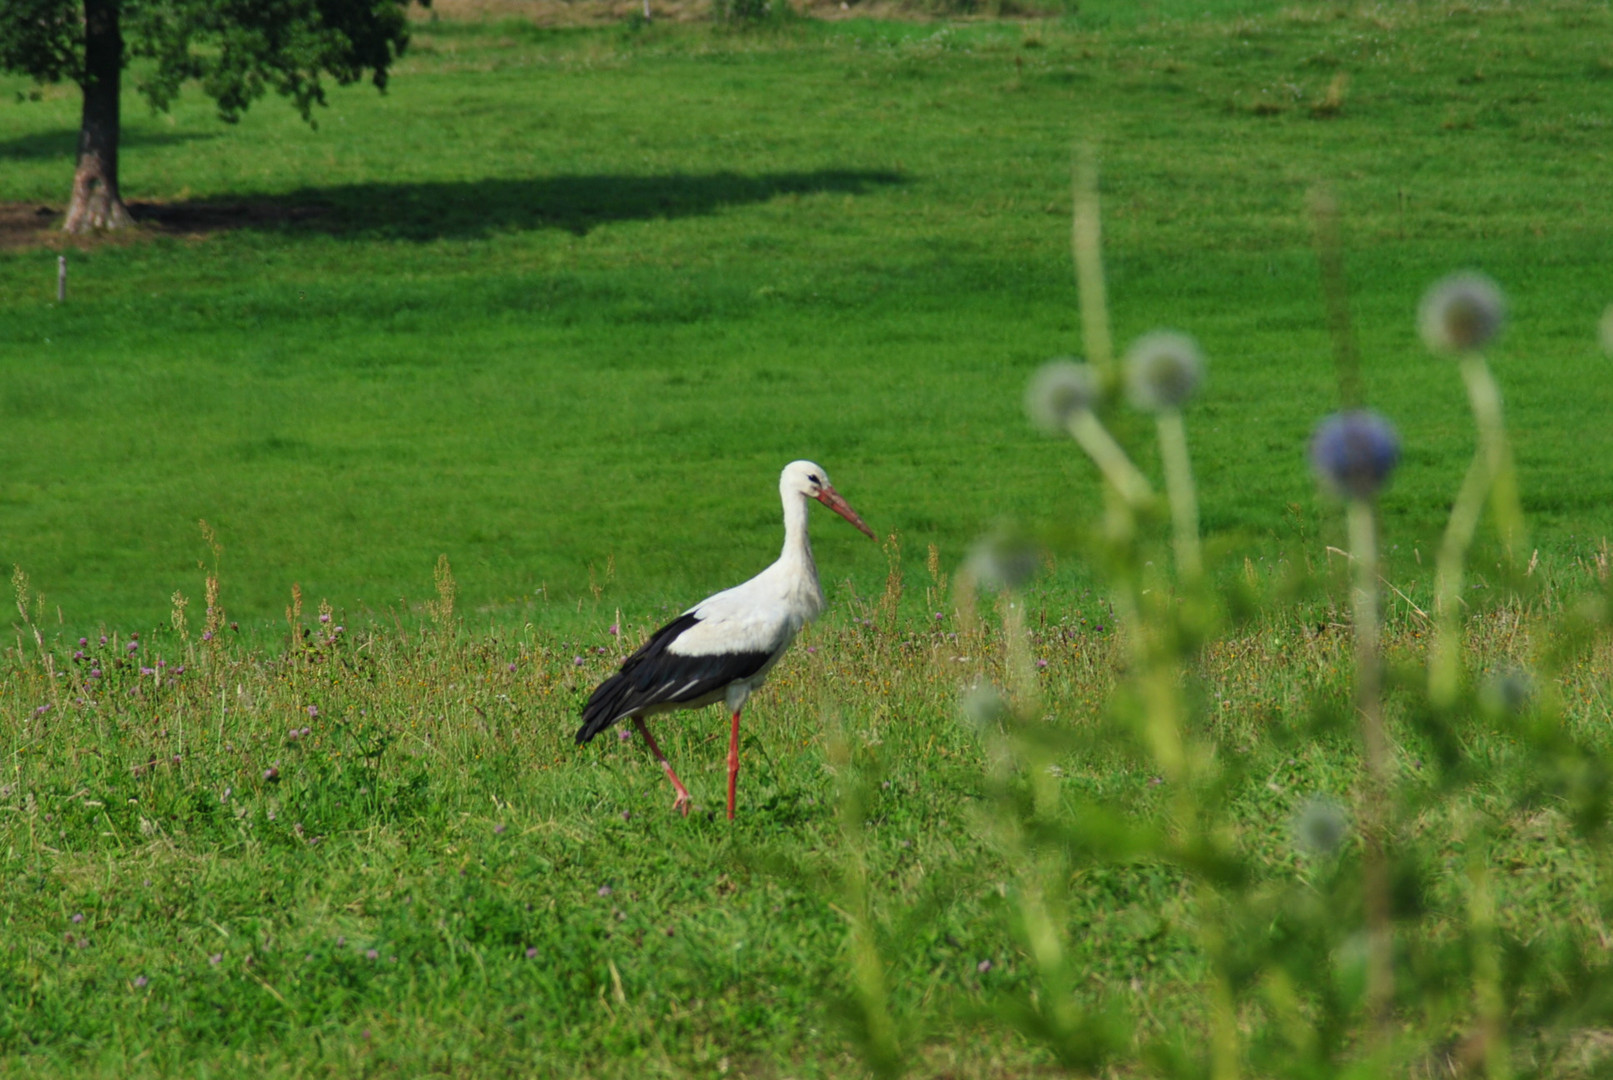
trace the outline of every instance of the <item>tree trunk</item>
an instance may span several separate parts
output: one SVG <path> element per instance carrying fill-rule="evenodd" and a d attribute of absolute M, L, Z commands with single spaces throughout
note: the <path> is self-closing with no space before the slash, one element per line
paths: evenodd
<path fill-rule="evenodd" d="M 63 230 L 73 234 L 132 225 L 134 220 L 120 198 L 118 183 L 118 147 L 120 132 L 120 96 L 124 49 L 120 25 L 120 0 L 84 0 L 85 22 L 85 58 L 82 84 L 83 110 L 72 196 Z"/>

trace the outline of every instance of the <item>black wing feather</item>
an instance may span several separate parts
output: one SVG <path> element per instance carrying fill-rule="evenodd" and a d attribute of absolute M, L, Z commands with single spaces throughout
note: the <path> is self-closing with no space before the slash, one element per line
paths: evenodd
<path fill-rule="evenodd" d="M 682 634 L 700 621 L 693 613 L 685 613 L 659 629 L 610 676 L 594 690 L 582 711 L 582 723 L 574 739 L 581 745 L 619 721 L 652 706 L 691 702 L 759 672 L 773 655 L 765 651 L 700 655 L 683 655 L 669 652 L 669 647 Z"/>

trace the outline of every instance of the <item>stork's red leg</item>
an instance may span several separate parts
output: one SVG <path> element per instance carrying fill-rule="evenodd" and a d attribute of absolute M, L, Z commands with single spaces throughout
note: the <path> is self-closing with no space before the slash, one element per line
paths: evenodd
<path fill-rule="evenodd" d="M 673 808 L 686 817 L 689 811 L 690 795 L 675 773 L 647 728 L 641 717 L 633 717 L 634 724 L 675 789 L 676 795 Z"/>
<path fill-rule="evenodd" d="M 737 774 L 739 766 L 739 733 L 740 711 L 736 709 L 732 717 L 731 737 L 728 761 L 728 805 L 727 816 L 729 820 L 733 820 L 735 816 Z"/>

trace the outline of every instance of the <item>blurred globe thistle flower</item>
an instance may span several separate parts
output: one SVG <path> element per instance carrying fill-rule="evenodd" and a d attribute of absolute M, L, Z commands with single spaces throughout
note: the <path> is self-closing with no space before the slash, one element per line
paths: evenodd
<path fill-rule="evenodd" d="M 980 587 L 993 590 L 1019 588 L 1035 575 L 1040 561 L 1040 551 L 1030 539 L 1006 530 L 984 538 L 976 543 L 965 565 L 966 570 Z"/>
<path fill-rule="evenodd" d="M 1349 831 L 1350 823 L 1347 812 L 1337 801 L 1329 796 L 1317 794 L 1313 796 L 1303 805 L 1295 816 L 1293 824 L 1293 840 L 1296 848 L 1303 853 L 1319 856 L 1330 856 L 1337 853 Z"/>
<path fill-rule="evenodd" d="M 1517 667 L 1510 667 L 1494 674 L 1486 681 L 1479 691 L 1480 702 L 1493 715 L 1520 715 L 1530 706 L 1535 694 L 1534 682 L 1528 670 Z"/>
<path fill-rule="evenodd" d="M 1161 330 L 1149 333 L 1138 339 L 1127 352 L 1125 359 L 1128 396 L 1137 408 L 1150 412 L 1162 412 L 1181 409 L 1197 391 L 1204 378 L 1205 358 L 1194 339 L 1181 333 Z"/>
<path fill-rule="evenodd" d="M 1063 433 L 1075 417 L 1092 409 L 1100 398 L 1099 381 L 1091 366 L 1062 357 L 1043 364 L 1032 377 L 1026 388 L 1025 405 L 1027 414 L 1036 426 L 1050 433 Z"/>
<path fill-rule="evenodd" d="M 981 682 L 975 685 L 961 698 L 960 705 L 964 718 L 976 729 L 983 730 L 997 723 L 1009 713 L 1009 705 L 995 687 L 988 683 Z"/>
<path fill-rule="evenodd" d="M 1504 294 L 1491 278 L 1475 272 L 1465 272 L 1448 276 L 1436 283 L 1425 293 L 1419 308 L 1418 325 L 1425 344 L 1435 353 L 1458 354 L 1483 349 L 1499 332 L 1507 316 Z"/>
<path fill-rule="evenodd" d="M 1400 450 L 1398 437 L 1389 421 L 1371 410 L 1351 410 L 1334 414 L 1323 421 L 1317 428 L 1310 445 L 1310 457 L 1313 468 L 1325 485 L 1339 495 L 1367 499 L 1375 497 L 1385 484 L 1399 460 Z"/>

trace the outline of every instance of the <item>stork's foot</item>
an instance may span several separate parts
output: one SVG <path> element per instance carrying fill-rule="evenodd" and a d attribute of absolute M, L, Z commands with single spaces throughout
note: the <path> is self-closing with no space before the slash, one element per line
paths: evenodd
<path fill-rule="evenodd" d="M 676 796 L 672 807 L 674 811 L 686 818 L 689 814 L 690 810 L 691 800 L 687 791 L 679 790 Z"/>

